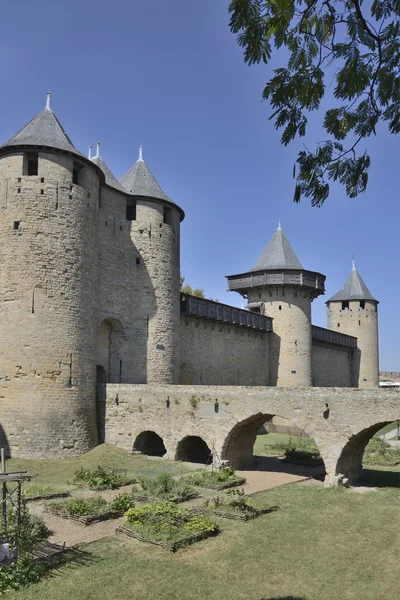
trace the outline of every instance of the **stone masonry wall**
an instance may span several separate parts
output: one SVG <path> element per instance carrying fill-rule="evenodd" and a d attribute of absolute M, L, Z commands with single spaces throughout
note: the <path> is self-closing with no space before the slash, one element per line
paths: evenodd
<path fill-rule="evenodd" d="M 85 166 L 84 187 L 72 183 L 73 159 L 63 155 L 39 153 L 38 176 L 23 176 L 23 154 L 17 153 L 5 156 L 0 161 L 0 422 L 8 452 L 22 456 L 61 456 L 81 453 L 94 446 L 97 439 L 95 420 L 95 365 L 94 358 L 96 278 L 97 270 L 96 219 L 99 183 L 96 170 Z"/>
<path fill-rule="evenodd" d="M 251 457 L 254 441 L 261 424 L 275 415 L 288 419 L 314 439 L 322 455 L 327 473 L 327 481 L 333 483 L 337 480 L 336 473 L 338 462 L 343 452 L 351 441 L 363 448 L 368 437 L 373 435 L 378 428 L 400 418 L 400 390 L 388 394 L 386 390 L 373 390 L 341 388 L 286 389 L 269 387 L 191 386 L 135 386 L 109 384 L 106 388 L 106 442 L 130 451 L 138 435 L 144 431 L 153 431 L 162 437 L 167 451 L 166 458 L 175 458 L 179 442 L 187 436 L 200 436 L 219 458 L 230 460 L 236 466 L 244 466 Z"/>
<path fill-rule="evenodd" d="M 352 372 L 353 364 L 353 350 L 346 347 L 313 340 L 312 347 L 312 380 L 313 386 L 320 387 L 353 387 L 353 376 Z"/>
<path fill-rule="evenodd" d="M 269 372 L 268 355 L 269 334 L 267 333 L 229 324 L 215 322 L 204 319 L 181 315 L 181 326 L 180 349 L 181 356 L 180 375 L 180 384 L 207 385 L 269 385 Z"/>

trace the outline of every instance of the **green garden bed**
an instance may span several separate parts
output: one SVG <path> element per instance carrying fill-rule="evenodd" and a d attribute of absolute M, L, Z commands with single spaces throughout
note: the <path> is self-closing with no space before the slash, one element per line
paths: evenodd
<path fill-rule="evenodd" d="M 181 503 L 198 497 L 201 495 L 184 481 L 186 480 L 175 480 L 170 473 L 166 472 L 159 472 L 161 473 L 147 474 L 138 477 L 138 481 L 140 485 L 133 486 L 132 491 L 132 497 L 139 501 L 166 501 L 176 503 Z"/>
<path fill-rule="evenodd" d="M 225 495 L 212 497 L 207 499 L 203 507 L 191 509 L 194 514 L 204 514 L 209 513 L 224 518 L 245 521 L 251 520 L 265 514 L 279 510 L 279 506 L 272 506 L 268 507 L 262 506 L 256 506 L 253 499 L 245 495 L 243 491 L 237 490 L 231 490 Z"/>
<path fill-rule="evenodd" d="M 86 499 L 72 499 L 65 502 L 54 502 L 47 505 L 46 510 L 50 513 L 63 518 L 80 522 L 86 525 L 110 519 L 118 518 L 123 516 L 125 511 L 134 506 L 132 498 L 127 495 L 118 495 L 112 502 L 108 503 L 102 498 L 98 497 Z"/>
<path fill-rule="evenodd" d="M 242 485 L 247 482 L 245 478 L 237 477 L 234 470 L 230 467 L 225 467 L 217 471 L 205 471 L 194 473 L 184 479 L 192 485 L 219 491 Z"/>
<path fill-rule="evenodd" d="M 168 502 L 159 502 L 144 505 L 130 509 L 125 514 L 123 526 L 116 529 L 116 533 L 121 534 L 149 543 L 156 545 L 173 552 L 180 548 L 219 533 L 219 526 L 207 516 L 194 514 L 191 510 L 185 509 Z"/>
<path fill-rule="evenodd" d="M 136 479 L 127 477 L 126 472 L 120 473 L 114 470 L 106 469 L 100 466 L 94 469 L 86 469 L 82 467 L 75 472 L 73 482 L 71 482 L 75 485 L 89 487 L 90 489 L 98 491 L 108 489 L 115 489 L 135 483 Z"/>

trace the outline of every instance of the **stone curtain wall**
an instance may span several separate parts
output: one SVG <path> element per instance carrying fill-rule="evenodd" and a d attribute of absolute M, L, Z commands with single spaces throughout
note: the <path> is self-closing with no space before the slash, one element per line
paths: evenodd
<path fill-rule="evenodd" d="M 313 340 L 312 347 L 312 378 L 313 386 L 318 387 L 353 387 L 353 350 L 348 347 L 324 343 L 319 341 Z"/>
<path fill-rule="evenodd" d="M 143 386 L 108 384 L 106 388 L 106 442 L 127 450 L 132 450 L 136 437 L 144 431 L 153 431 L 162 437 L 167 452 L 166 457 L 174 460 L 179 442 L 187 436 L 200 436 L 216 456 L 228 460 L 237 467 L 243 467 L 250 459 L 254 442 L 258 429 L 263 422 L 275 415 L 288 419 L 314 439 L 322 455 L 327 473 L 326 482 L 334 484 L 337 480 L 337 467 L 339 462 L 342 475 L 355 481 L 360 468 L 359 454 L 370 437 L 381 427 L 400 418 L 400 392 L 341 388 L 286 389 L 269 387 L 189 386 Z"/>
<path fill-rule="evenodd" d="M 253 330 L 237 325 L 223 323 L 181 315 L 180 361 L 180 383 L 187 385 L 270 385 L 268 345 L 270 333 Z"/>

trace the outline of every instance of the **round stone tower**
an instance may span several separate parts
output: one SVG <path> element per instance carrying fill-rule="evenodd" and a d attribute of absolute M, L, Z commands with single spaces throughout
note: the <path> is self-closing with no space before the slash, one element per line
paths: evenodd
<path fill-rule="evenodd" d="M 357 348 L 353 365 L 353 386 L 363 388 L 374 388 L 379 387 L 379 362 L 378 339 L 378 301 L 373 297 L 356 269 L 353 261 L 352 269 L 344 287 L 326 302 L 327 306 L 327 320 L 329 329 L 334 330 L 357 337 Z"/>
<path fill-rule="evenodd" d="M 280 225 L 253 268 L 244 274 L 228 276 L 229 290 L 237 291 L 248 300 L 248 308 L 273 318 L 273 332 L 269 349 L 270 385 L 285 387 L 312 387 L 311 355 L 312 346 L 311 301 L 324 292 L 325 275 L 303 269 Z"/>
<path fill-rule="evenodd" d="M 180 223 L 185 213 L 162 190 L 143 159 L 141 147 L 138 160 L 120 180 L 121 185 L 129 193 L 128 212 L 130 211 L 131 229 L 131 237 L 139 252 L 149 275 L 146 285 L 151 288 L 142 290 L 148 302 L 147 343 L 147 384 L 179 384 L 180 354 L 179 350 L 180 332 Z"/>
<path fill-rule="evenodd" d="M 99 186 L 105 180 L 101 170 L 77 151 L 50 107 L 49 94 L 45 109 L 4 144 L 0 148 L 0 444 L 16 455 L 29 457 L 77 454 L 90 449 L 96 442 L 95 399 L 95 312 L 97 255 L 96 216 Z"/>

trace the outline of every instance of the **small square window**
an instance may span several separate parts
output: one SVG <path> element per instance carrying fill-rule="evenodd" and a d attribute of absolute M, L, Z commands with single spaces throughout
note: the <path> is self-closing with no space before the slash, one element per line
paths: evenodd
<path fill-rule="evenodd" d="M 342 304 L 342 310 L 349 310 L 349 301 L 343 301 Z"/>
<path fill-rule="evenodd" d="M 19 230 L 20 226 L 20 221 L 14 221 L 13 224 L 13 229 L 15 230 Z"/>
<path fill-rule="evenodd" d="M 360 301 L 360 310 L 365 310 L 365 301 Z"/>
<path fill-rule="evenodd" d="M 140 265 L 141 262 L 140 257 L 137 257 L 136 260 L 136 265 Z"/>

